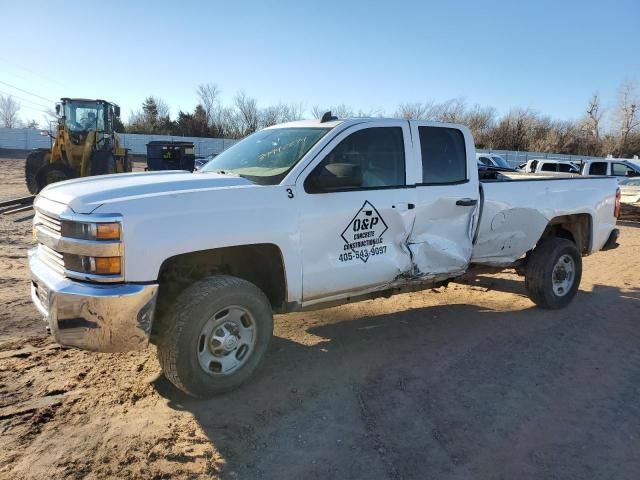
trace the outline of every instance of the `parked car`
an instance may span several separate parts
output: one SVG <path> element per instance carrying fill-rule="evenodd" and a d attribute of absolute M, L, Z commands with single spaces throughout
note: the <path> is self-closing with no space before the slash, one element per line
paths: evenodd
<path fill-rule="evenodd" d="M 580 174 L 580 167 L 573 162 L 544 159 L 531 159 L 524 163 L 519 165 L 519 170 L 528 173 L 560 174 Z"/>
<path fill-rule="evenodd" d="M 581 173 L 584 175 L 596 175 L 613 176 L 620 180 L 630 177 L 640 176 L 640 165 L 628 160 L 610 159 L 601 159 L 599 160 L 589 160 L 582 163 Z"/>
<path fill-rule="evenodd" d="M 478 163 L 488 166 L 498 167 L 508 169 L 513 169 L 504 159 L 504 158 L 499 155 L 491 153 L 490 154 L 484 153 L 477 153 L 476 156 Z"/>
<path fill-rule="evenodd" d="M 214 153 L 209 155 L 205 157 L 196 157 L 194 167 L 194 171 L 197 171 L 201 169 L 204 165 L 217 156 L 218 155 Z"/>
<path fill-rule="evenodd" d="M 640 203 L 640 178 L 628 178 L 626 179 L 621 179 L 619 183 L 621 195 L 621 203 L 633 204 Z"/>
<path fill-rule="evenodd" d="M 522 276 L 528 297 L 541 308 L 556 309 L 569 305 L 579 288 L 583 256 L 617 247 L 616 216 L 620 209 L 614 178 L 547 178 L 501 171 L 494 179 L 479 181 L 474 140 L 467 126 L 417 120 L 363 119 L 339 120 L 326 113 L 323 119 L 276 125 L 250 135 L 213 159 L 198 172 L 155 172 L 91 177 L 47 186 L 35 200 L 34 232 L 37 246 L 30 251 L 31 296 L 59 344 L 95 351 L 114 352 L 145 348 L 149 341 L 155 344 L 166 379 L 190 395 L 205 397 L 230 390 L 245 382 L 262 362 L 273 332 L 272 314 L 319 308 L 442 285 L 464 274 L 473 265 L 496 269 L 514 268 Z"/>

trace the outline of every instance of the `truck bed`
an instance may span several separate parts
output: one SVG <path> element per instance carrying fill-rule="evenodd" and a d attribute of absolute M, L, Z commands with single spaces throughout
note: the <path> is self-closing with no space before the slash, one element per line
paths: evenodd
<path fill-rule="evenodd" d="M 547 175 L 513 172 L 493 172 L 494 178 L 481 178 L 481 212 L 472 255 L 472 263 L 476 263 L 503 266 L 512 264 L 533 248 L 552 219 L 566 215 L 584 214 L 589 216 L 591 228 L 591 241 L 587 253 L 601 250 L 616 222 L 613 212 L 615 205 L 616 180 L 608 177 L 592 177 L 572 175 Z"/>

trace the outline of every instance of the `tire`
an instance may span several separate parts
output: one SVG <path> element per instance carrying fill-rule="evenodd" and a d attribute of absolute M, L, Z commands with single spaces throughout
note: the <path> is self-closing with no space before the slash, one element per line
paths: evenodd
<path fill-rule="evenodd" d="M 62 181 L 71 179 L 77 176 L 73 169 L 62 164 L 56 163 L 48 163 L 39 169 L 36 175 L 36 181 L 38 188 L 38 193 L 48 185 Z"/>
<path fill-rule="evenodd" d="M 115 159 L 110 150 L 98 150 L 92 153 L 91 160 L 90 176 L 111 174 L 116 173 Z"/>
<path fill-rule="evenodd" d="M 181 292 L 174 303 L 159 320 L 160 326 L 156 338 L 159 361 L 167 379 L 183 392 L 195 397 L 206 398 L 235 389 L 247 380 L 257 369 L 268 348 L 273 332 L 272 308 L 265 294 L 252 283 L 228 275 L 214 275 L 191 285 Z M 247 350 L 239 365 L 227 373 L 221 371 L 225 366 L 217 361 L 222 358 L 228 365 L 237 361 L 244 347 L 241 342 L 248 340 L 239 333 L 236 339 L 236 349 L 224 354 L 228 341 L 221 342 L 217 340 L 226 334 L 215 322 L 221 322 L 243 309 L 247 312 L 240 321 L 251 320 L 254 326 L 252 348 Z M 212 322 L 214 326 L 210 334 L 203 333 Z M 233 324 L 225 324 L 224 329 L 233 330 Z M 215 353 L 214 348 L 222 349 L 222 353 Z M 205 370 L 206 362 L 213 359 Z"/>
<path fill-rule="evenodd" d="M 530 255 L 527 261 L 525 273 L 525 287 L 529 297 L 537 306 L 547 309 L 560 309 L 568 305 L 576 295 L 581 280 L 582 270 L 582 258 L 576 246 L 572 241 L 562 238 L 553 237 L 545 240 L 538 245 Z"/>
<path fill-rule="evenodd" d="M 34 195 L 38 193 L 39 191 L 37 179 L 37 173 L 46 163 L 46 157 L 49 151 L 41 150 L 30 152 L 28 155 L 25 162 L 25 179 L 29 192 Z"/>

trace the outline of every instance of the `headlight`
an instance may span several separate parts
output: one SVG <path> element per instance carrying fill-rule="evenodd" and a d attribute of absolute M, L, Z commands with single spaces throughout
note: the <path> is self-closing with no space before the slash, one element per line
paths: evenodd
<path fill-rule="evenodd" d="M 121 257 L 97 257 L 64 253 L 64 262 L 65 268 L 77 272 L 101 275 L 120 275 L 122 270 Z"/>
<path fill-rule="evenodd" d="M 70 221 L 66 220 L 61 222 L 61 236 L 70 238 L 86 240 L 120 240 L 121 236 L 121 225 L 117 222 L 93 223 Z"/>

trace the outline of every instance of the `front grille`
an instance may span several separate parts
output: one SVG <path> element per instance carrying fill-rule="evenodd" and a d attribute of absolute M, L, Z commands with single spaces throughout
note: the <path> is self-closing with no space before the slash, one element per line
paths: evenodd
<path fill-rule="evenodd" d="M 61 221 L 55 217 L 45 214 L 41 211 L 37 211 L 34 217 L 34 225 L 40 225 L 48 230 L 52 233 L 60 235 L 61 231 Z"/>
<path fill-rule="evenodd" d="M 55 270 L 60 273 L 64 273 L 65 268 L 63 255 L 42 244 L 38 244 L 38 256 L 46 263 Z"/>
<path fill-rule="evenodd" d="M 37 255 L 39 259 L 55 272 L 66 277 L 99 282 L 118 282 L 123 280 L 122 274 L 97 274 L 94 257 L 105 257 L 122 256 L 121 242 L 82 239 L 74 228 L 78 225 L 95 227 L 92 218 L 81 216 L 74 220 L 64 219 L 38 209 L 34 218 L 34 233 L 38 242 L 37 247 Z M 103 223 L 109 221 L 104 216 L 99 218 Z M 119 217 L 113 221 L 120 221 Z"/>

